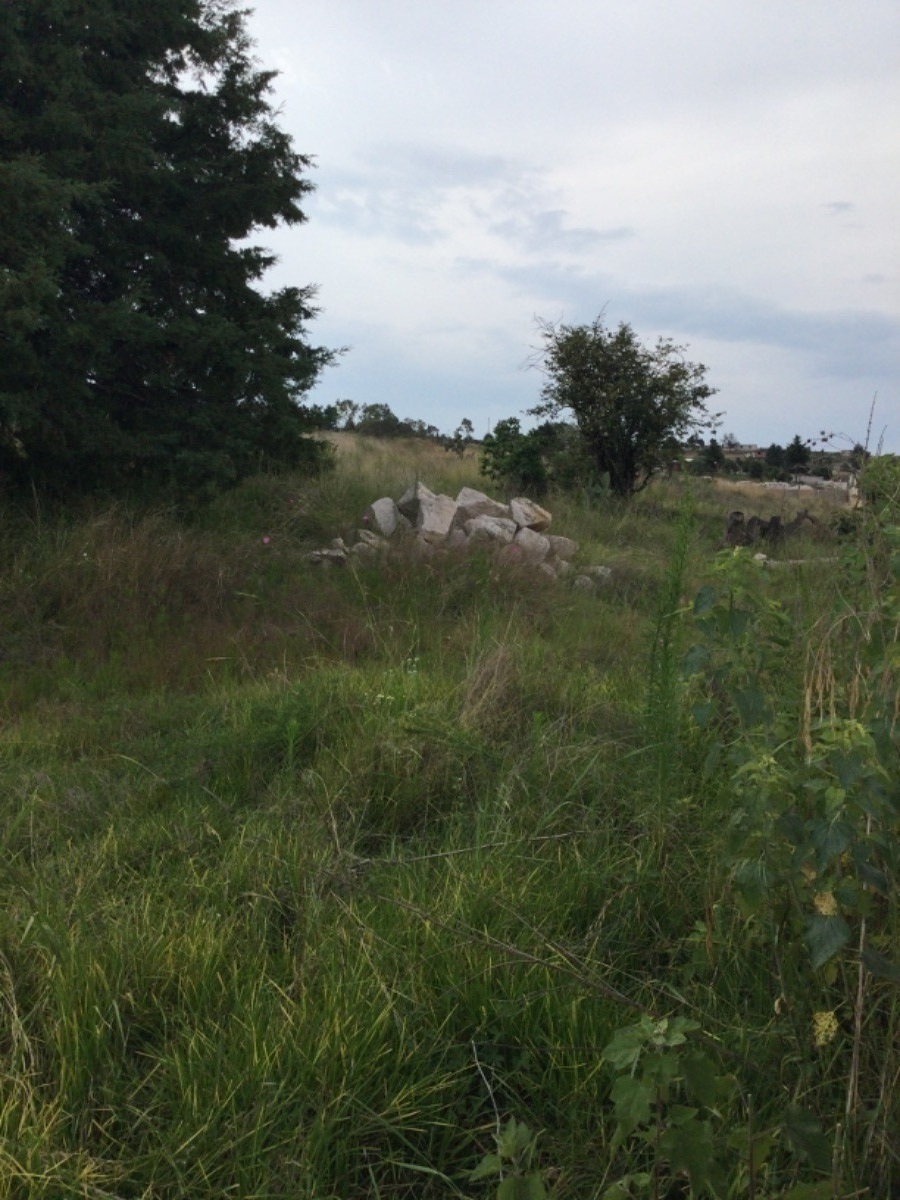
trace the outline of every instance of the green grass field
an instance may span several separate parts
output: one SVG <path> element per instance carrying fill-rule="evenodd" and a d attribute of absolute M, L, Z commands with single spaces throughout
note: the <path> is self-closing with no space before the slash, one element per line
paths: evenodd
<path fill-rule="evenodd" d="M 709 482 L 658 482 L 629 504 L 550 496 L 553 530 L 580 541 L 580 560 L 613 568 L 607 588 L 588 596 L 482 556 L 421 559 L 397 554 L 378 566 L 317 570 L 303 555 L 356 527 L 367 503 L 421 478 L 437 492 L 481 485 L 477 461 L 425 445 L 340 437 L 335 472 L 318 480 L 260 477 L 189 517 L 109 508 L 76 514 L 6 513 L 0 549 L 0 1198 L 348 1200 L 358 1197 L 789 1197 L 800 1200 L 900 1195 L 900 1051 L 898 863 L 896 526 L 864 518 L 858 536 L 836 538 L 821 507 L 817 529 L 778 553 L 804 563 L 767 569 L 719 547 L 733 496 Z M 765 493 L 756 510 L 767 516 L 794 502 Z"/>

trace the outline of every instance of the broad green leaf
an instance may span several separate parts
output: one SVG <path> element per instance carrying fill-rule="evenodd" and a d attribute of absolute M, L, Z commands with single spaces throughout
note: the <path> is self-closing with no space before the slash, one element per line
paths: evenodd
<path fill-rule="evenodd" d="M 664 1089 L 679 1075 L 679 1061 L 677 1055 L 670 1053 L 654 1053 L 646 1056 L 643 1063 L 644 1078 L 659 1088 Z"/>
<path fill-rule="evenodd" d="M 730 610 L 728 616 L 728 632 L 731 637 L 736 640 L 743 636 L 747 629 L 753 614 L 750 610 L 735 607 Z"/>
<path fill-rule="evenodd" d="M 704 730 L 708 727 L 714 716 L 716 711 L 716 704 L 712 701 L 694 704 L 691 708 L 691 714 L 695 722 L 699 728 Z"/>
<path fill-rule="evenodd" d="M 709 1121 L 691 1121 L 677 1128 L 669 1127 L 664 1134 L 660 1143 L 661 1149 L 668 1157 L 673 1171 L 687 1171 L 694 1192 L 700 1192 L 709 1178 L 714 1156 L 714 1143 L 712 1130 Z"/>
<path fill-rule="evenodd" d="M 861 844 L 856 844 L 853 849 L 853 856 L 860 881 L 872 888 L 882 895 L 887 895 L 889 888 L 888 878 L 885 872 L 866 859 L 867 849 Z"/>
<path fill-rule="evenodd" d="M 682 1068 L 686 1091 L 691 1098 L 708 1107 L 712 1107 L 716 1103 L 717 1093 L 717 1083 L 715 1066 L 709 1057 L 701 1051 L 693 1051 L 683 1057 Z"/>
<path fill-rule="evenodd" d="M 509 1176 L 500 1183 L 496 1195 L 497 1200 L 545 1200 L 547 1194 L 539 1174 L 535 1173 L 525 1177 L 519 1176 Z"/>
<path fill-rule="evenodd" d="M 809 1182 L 796 1185 L 783 1195 L 782 1200 L 834 1200 L 834 1189 L 833 1184 L 829 1179 L 813 1183 Z"/>
<path fill-rule="evenodd" d="M 742 689 L 734 689 L 732 695 L 739 716 L 744 726 L 754 726 L 769 718 L 769 706 L 764 693 L 759 688 L 746 688 Z"/>
<path fill-rule="evenodd" d="M 611 1093 L 621 1138 L 627 1137 L 637 1126 L 650 1121 L 653 1093 L 651 1087 L 641 1080 L 628 1076 L 620 1076 L 614 1083 Z"/>
<path fill-rule="evenodd" d="M 687 651 L 682 662 L 682 674 L 684 678 L 689 678 L 697 674 L 704 673 L 709 664 L 711 658 L 710 651 L 704 644 L 700 643 L 693 646 Z"/>
<path fill-rule="evenodd" d="M 807 1159 L 816 1169 L 827 1170 L 831 1166 L 832 1148 L 817 1118 L 806 1110 L 793 1106 L 786 1111 L 783 1129 L 786 1138 L 794 1152 Z"/>
<path fill-rule="evenodd" d="M 810 953 L 812 966 L 816 969 L 822 966 L 841 951 L 850 939 L 851 931 L 846 921 L 841 916 L 824 916 L 815 914 L 807 918 L 804 937 Z"/>
<path fill-rule="evenodd" d="M 754 860 L 746 860 L 740 863 L 735 873 L 735 884 L 742 897 L 752 906 L 757 907 L 766 899 L 770 884 L 768 871 L 765 862 L 759 858 Z"/>
<path fill-rule="evenodd" d="M 695 616 L 703 616 L 711 612 L 714 608 L 718 600 L 718 594 L 716 589 L 708 584 L 699 589 L 696 595 L 694 602 L 693 609 Z"/>
<path fill-rule="evenodd" d="M 485 1156 L 477 1167 L 469 1174 L 469 1181 L 476 1181 L 499 1173 L 502 1169 L 502 1160 L 498 1154 L 493 1153 Z"/>
<path fill-rule="evenodd" d="M 751 1147 L 747 1129 L 736 1129 L 727 1137 L 727 1144 L 729 1148 L 737 1151 L 745 1161 L 749 1162 L 752 1149 L 752 1159 L 755 1170 L 759 1170 L 766 1163 L 775 1141 L 774 1131 L 770 1131 L 754 1136 Z"/>
<path fill-rule="evenodd" d="M 618 1071 L 629 1070 L 637 1063 L 648 1035 L 647 1031 L 639 1023 L 616 1030 L 609 1042 L 602 1051 L 602 1057 L 607 1063 Z"/>
<path fill-rule="evenodd" d="M 502 1159 L 513 1159 L 530 1149 L 533 1144 L 533 1137 L 531 1131 L 527 1125 L 517 1122 L 514 1117 L 510 1119 L 497 1139 L 497 1150 Z"/>
<path fill-rule="evenodd" d="M 650 1185 L 652 1177 L 648 1172 L 637 1172 L 625 1176 L 604 1191 L 601 1200 L 634 1200 L 635 1196 L 642 1192 Z"/>
<path fill-rule="evenodd" d="M 813 823 L 810 836 L 811 843 L 816 852 L 816 866 L 820 871 L 837 858 L 846 850 L 852 841 L 853 830 L 847 821 L 838 819 L 830 821 L 818 820 Z"/>
<path fill-rule="evenodd" d="M 679 1104 L 672 1104 L 667 1109 L 666 1116 L 667 1124 L 671 1127 L 677 1128 L 689 1122 L 692 1122 L 698 1115 L 699 1109 L 695 1107 L 691 1107 Z"/>
<path fill-rule="evenodd" d="M 871 973 L 881 978 L 900 983 L 900 966 L 875 950 L 868 948 L 862 951 L 861 957 L 864 965 Z"/>

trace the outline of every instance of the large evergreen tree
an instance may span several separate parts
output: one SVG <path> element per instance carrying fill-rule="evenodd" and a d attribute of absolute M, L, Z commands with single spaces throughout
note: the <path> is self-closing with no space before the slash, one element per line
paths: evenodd
<path fill-rule="evenodd" d="M 273 73 L 256 69 L 242 13 L 228 0 L 5 0 L 0 6 L 0 477 L 5 483 L 57 490 L 176 488 L 193 492 L 229 483 L 266 461 L 296 464 L 315 453 L 315 444 L 301 437 L 310 417 L 299 401 L 334 354 L 308 345 L 304 324 L 314 315 L 312 287 L 289 287 L 266 295 L 259 284 L 273 257 L 246 240 L 260 227 L 305 220 L 298 201 L 312 188 L 304 174 L 311 164 L 276 125 L 268 96 Z"/>

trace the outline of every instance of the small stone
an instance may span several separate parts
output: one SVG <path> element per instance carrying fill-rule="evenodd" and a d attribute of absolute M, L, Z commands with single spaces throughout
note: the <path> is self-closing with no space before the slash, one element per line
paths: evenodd
<path fill-rule="evenodd" d="M 381 549 L 385 548 L 387 544 L 384 538 L 380 537 L 369 529 L 358 529 L 356 532 L 357 544 L 364 543 L 372 547 Z"/>
<path fill-rule="evenodd" d="M 606 582 L 613 574 L 612 568 L 602 565 L 583 567 L 583 574 L 591 577 L 598 582 Z"/>
<path fill-rule="evenodd" d="M 572 585 L 573 589 L 578 591 L 593 592 L 595 589 L 594 582 L 589 576 L 581 574 L 575 577 Z"/>
<path fill-rule="evenodd" d="M 578 548 L 578 543 L 567 537 L 556 535 L 548 535 L 548 539 L 550 544 L 550 552 L 555 558 L 566 561 L 571 560 L 577 552 Z"/>
<path fill-rule="evenodd" d="M 305 560 L 315 565 L 337 565 L 342 566 L 346 564 L 347 558 L 347 551 L 336 548 L 329 548 L 311 552 L 305 556 Z"/>

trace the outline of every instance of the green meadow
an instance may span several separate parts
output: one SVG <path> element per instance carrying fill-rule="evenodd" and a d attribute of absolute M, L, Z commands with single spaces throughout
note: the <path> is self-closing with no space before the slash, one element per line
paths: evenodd
<path fill-rule="evenodd" d="M 119 505 L 58 514 L 34 507 L 4 513 L 0 553 L 0 1199 L 354 1200 L 358 1197 L 730 1198 L 812 1200 L 900 1195 L 900 1005 L 897 513 L 848 514 L 804 500 L 819 522 L 772 552 L 774 567 L 720 546 L 730 508 L 791 517 L 800 502 L 771 491 L 736 496 L 711 480 L 659 480 L 628 504 L 591 495 L 550 495 L 554 531 L 579 541 L 579 562 L 611 567 L 609 582 L 590 595 L 483 554 L 389 555 L 375 565 L 314 568 L 304 555 L 357 527 L 367 504 L 420 478 L 436 491 L 498 490 L 479 476 L 477 455 L 455 456 L 429 444 L 337 436 L 337 470 L 318 479 L 259 476 L 197 512 L 135 512 Z"/>

